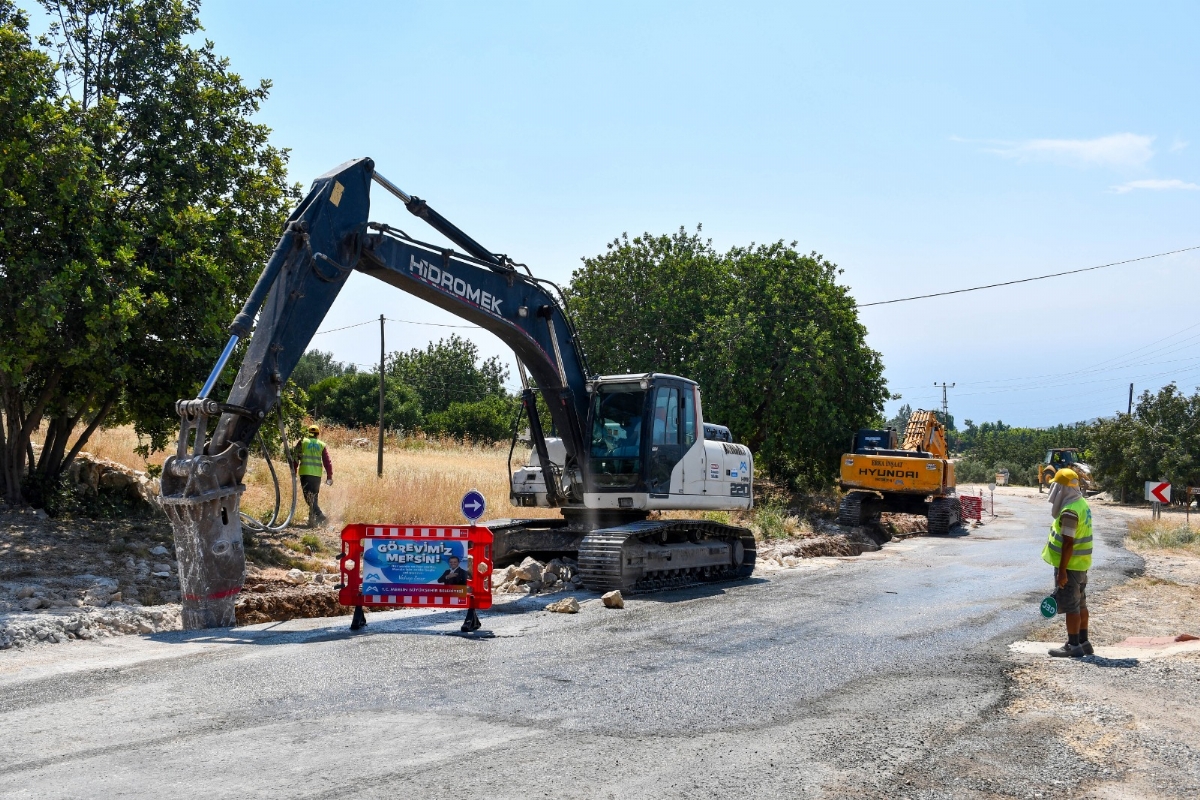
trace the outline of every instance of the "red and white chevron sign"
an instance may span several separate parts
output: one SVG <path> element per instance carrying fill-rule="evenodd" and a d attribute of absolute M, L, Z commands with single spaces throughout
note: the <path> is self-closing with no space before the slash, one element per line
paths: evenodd
<path fill-rule="evenodd" d="M 1170 504 L 1171 488 L 1171 483 L 1164 481 L 1146 481 L 1145 486 L 1146 500 L 1151 502 L 1156 501 L 1165 504 Z"/>

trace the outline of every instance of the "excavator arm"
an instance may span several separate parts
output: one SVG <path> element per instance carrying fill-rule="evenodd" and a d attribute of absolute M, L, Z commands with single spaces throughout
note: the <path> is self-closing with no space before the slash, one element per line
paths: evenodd
<path fill-rule="evenodd" d="M 566 448 L 568 470 L 581 471 L 586 460 L 583 436 L 588 404 L 586 363 L 573 328 L 550 283 L 522 273 L 507 258 L 489 252 L 422 201 L 405 193 L 374 171 L 372 159 L 349 161 L 317 179 L 288 221 L 285 232 L 230 330 L 231 338 L 197 398 L 176 403 L 182 426 L 176 452 L 164 463 L 161 503 L 173 524 L 179 561 L 185 629 L 234 625 L 233 601 L 243 582 L 244 558 L 238 509 L 252 441 L 349 275 L 356 269 L 421 298 L 495 334 L 508 345 L 532 375 Z M 423 243 L 390 226 L 368 222 L 372 180 L 380 184 L 466 253 Z M 240 339 L 251 338 L 227 401 L 221 403 L 209 397 Z M 527 389 L 524 397 L 541 463 L 549 464 L 536 421 L 533 393 Z M 212 436 L 208 439 L 208 421 L 216 420 Z"/>

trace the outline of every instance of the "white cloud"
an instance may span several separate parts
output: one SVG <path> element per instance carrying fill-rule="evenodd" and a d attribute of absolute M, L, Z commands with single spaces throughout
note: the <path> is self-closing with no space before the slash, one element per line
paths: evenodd
<path fill-rule="evenodd" d="M 1168 150 L 1173 153 L 1181 151 L 1188 146 L 1189 142 L 1176 137 Z"/>
<path fill-rule="evenodd" d="M 1115 193 L 1126 193 L 1135 189 L 1158 190 L 1200 190 L 1200 185 L 1177 179 L 1146 179 L 1133 181 L 1111 188 Z"/>
<path fill-rule="evenodd" d="M 999 155 L 1021 161 L 1049 161 L 1077 166 L 1098 166 L 1122 168 L 1143 166 L 1153 157 L 1154 151 L 1151 146 L 1155 137 L 1128 133 L 1119 133 L 1092 139 L 1036 139 L 1019 142 L 1004 142 L 987 150 Z"/>

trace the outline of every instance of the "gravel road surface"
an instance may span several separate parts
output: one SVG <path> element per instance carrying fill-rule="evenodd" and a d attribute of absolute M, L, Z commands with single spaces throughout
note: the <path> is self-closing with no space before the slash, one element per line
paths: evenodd
<path fill-rule="evenodd" d="M 999 518 L 967 535 L 909 539 L 856 558 L 811 559 L 800 568 L 739 584 L 629 599 L 624 610 L 609 610 L 588 594 L 578 615 L 548 614 L 534 597 L 483 616 L 495 638 L 470 640 L 455 636 L 460 615 L 407 612 L 373 614 L 366 632 L 349 635 L 347 619 L 305 620 L 208 633 L 168 633 L 0 654 L 0 797 L 62 797 L 556 797 L 641 798 L 767 796 L 842 797 L 1050 797 L 1112 778 L 1041 727 L 1005 713 L 1009 643 L 1027 634 L 1050 583 L 1049 569 L 1038 558 L 1049 515 L 1045 501 L 1015 495 L 996 498 Z M 1113 545 L 1124 533 L 1124 522 L 1097 506 L 1098 551 L 1088 591 L 1096 592 L 1139 571 L 1141 559 Z"/>

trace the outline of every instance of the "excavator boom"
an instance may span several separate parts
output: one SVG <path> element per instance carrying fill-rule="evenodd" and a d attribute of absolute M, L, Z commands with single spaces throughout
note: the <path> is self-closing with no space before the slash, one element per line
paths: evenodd
<path fill-rule="evenodd" d="M 289 219 L 283 235 L 244 306 L 230 327 L 231 338 L 197 398 L 176 403 L 182 426 L 176 452 L 164 462 L 161 503 L 176 530 L 185 628 L 233 625 L 233 603 L 243 581 L 244 558 L 239 511 L 242 482 L 254 438 L 315 333 L 351 273 L 357 269 L 448 310 L 494 333 L 511 347 L 533 377 L 561 437 L 568 467 L 575 467 L 584 456 L 583 427 L 587 411 L 586 366 L 573 329 L 549 283 L 518 272 L 506 259 L 490 253 L 419 199 L 406 195 L 374 171 L 373 160 L 360 159 L 343 164 L 317 179 Z M 372 180 L 405 197 L 407 207 L 472 255 L 417 241 L 390 226 L 368 223 Z M 226 403 L 209 398 L 239 341 L 249 336 L 254 331 Z M 540 454 L 545 455 L 545 442 L 534 443 Z M 209 439 L 209 421 L 216 423 Z"/>
<path fill-rule="evenodd" d="M 743 529 L 708 521 L 646 521 L 650 508 L 745 508 L 751 505 L 752 454 L 740 444 L 704 442 L 698 388 L 686 379 L 656 373 L 591 378 L 558 287 L 520 271 L 506 256 L 494 254 L 428 206 L 376 173 L 370 158 L 346 162 L 318 179 L 289 219 L 283 236 L 230 329 L 230 339 L 196 399 L 178 401 L 181 426 L 176 452 L 164 464 L 160 502 L 173 524 L 179 561 L 185 629 L 234 625 L 234 600 L 242 585 L 244 565 L 239 505 L 252 442 L 317 329 L 353 270 L 365 273 L 478 325 L 506 342 L 537 385 L 522 397 L 537 463 L 521 470 L 521 491 L 513 490 L 514 504 L 562 507 L 565 519 L 511 521 L 495 544 L 494 555 L 554 551 L 579 552 L 580 571 L 589 587 L 657 588 L 748 575 L 754 560 L 753 536 Z M 419 241 L 391 226 L 369 222 L 371 182 L 379 184 L 466 253 Z M 210 397 L 239 342 L 254 331 L 226 402 Z M 538 393 L 547 406 L 556 437 L 543 434 L 536 407 Z M 593 404 L 606 415 L 594 430 L 587 429 Z"/>

